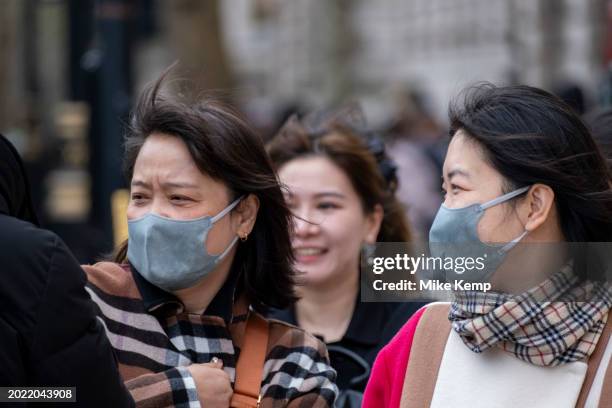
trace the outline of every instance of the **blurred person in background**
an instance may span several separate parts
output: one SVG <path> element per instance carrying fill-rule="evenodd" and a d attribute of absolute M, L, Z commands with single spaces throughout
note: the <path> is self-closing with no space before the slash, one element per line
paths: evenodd
<path fill-rule="evenodd" d="M 376 137 L 367 137 L 356 129 L 356 111 L 346 111 L 330 115 L 313 113 L 306 119 L 291 118 L 266 147 L 285 190 L 287 203 L 294 216 L 292 243 L 298 271 L 303 272 L 297 291 L 300 298 L 295 306 L 274 312 L 270 316 L 298 326 L 324 339 L 328 347 L 332 365 L 338 372 L 338 385 L 341 391 L 339 406 L 358 406 L 371 366 L 378 351 L 395 333 L 406 319 L 422 305 L 415 303 L 368 303 L 360 301 L 360 267 L 369 249 L 377 242 L 407 242 L 411 240 L 411 232 L 401 204 L 395 196 L 398 181 L 395 175 L 395 166 L 385 153 L 382 141 Z"/>
<path fill-rule="evenodd" d="M 335 373 L 330 366 L 324 344 L 304 331 L 280 322 L 269 322 L 260 316 L 270 307 L 287 308 L 294 302 L 292 254 L 289 234 L 290 214 L 261 140 L 232 109 L 211 100 L 184 101 L 161 93 L 165 75 L 142 93 L 133 113 L 126 141 L 125 168 L 130 185 L 130 199 L 127 211 L 129 239 L 118 251 L 114 262 L 104 262 L 85 267 L 89 281 L 88 289 L 97 305 L 118 358 L 120 371 L 138 406 L 198 406 L 207 407 L 249 406 L 270 407 L 331 407 L 336 397 Z M 246 386 L 250 380 L 255 390 Z"/>
<path fill-rule="evenodd" d="M 0 386 L 15 388 L 28 386 L 47 387 L 75 387 L 76 406 L 89 407 L 126 407 L 135 405 L 121 380 L 113 353 L 101 323 L 96 319 L 95 306 L 84 288 L 86 281 L 85 274 L 65 245 L 54 233 L 40 228 L 30 196 L 29 186 L 22 162 L 16 150 L 4 136 L 0 135 L 0 258 L 2 281 L 0 289 Z"/>
<path fill-rule="evenodd" d="M 587 110 L 589 105 L 582 86 L 574 81 L 570 80 L 566 80 L 564 81 L 559 81 L 552 86 L 552 93 L 557 96 L 570 107 L 571 107 L 576 114 L 580 116 L 584 114 Z"/>
<path fill-rule="evenodd" d="M 485 261 L 493 292 L 455 291 L 452 303 L 433 303 L 417 312 L 378 356 L 364 396 L 364 407 L 509 407 L 526 406 L 549 407 L 612 406 L 612 371 L 609 366 L 612 349 L 612 320 L 609 315 L 612 304 L 612 289 L 605 275 L 610 262 L 596 269 L 574 243 L 602 243 L 612 239 L 612 195 L 609 170 L 594 140 L 576 113 L 558 98 L 542 90 L 525 86 L 500 87 L 484 84 L 469 89 L 450 109 L 451 140 L 444 164 L 445 199 L 430 230 L 430 243 L 455 243 L 477 245 L 482 249 L 495 245 L 513 243 L 499 250 L 500 257 Z M 489 277 L 461 276 L 465 279 L 488 281 Z"/>
<path fill-rule="evenodd" d="M 609 167 L 612 169 L 612 108 L 605 108 L 603 109 L 598 109 L 586 114 L 584 118 L 586 123 L 589 127 L 594 138 L 601 148 L 604 155 L 608 162 Z"/>
<path fill-rule="evenodd" d="M 395 104 L 398 108 L 398 113 L 389 129 L 385 132 L 387 136 L 388 154 L 397 164 L 397 176 L 401 182 L 397 190 L 397 197 L 407 207 L 407 215 L 414 229 L 413 233 L 419 238 L 425 239 L 441 201 L 439 182 L 441 174 L 441 168 L 447 144 L 442 137 L 443 131 L 427 108 L 424 95 L 414 90 L 404 90 L 397 95 Z"/>

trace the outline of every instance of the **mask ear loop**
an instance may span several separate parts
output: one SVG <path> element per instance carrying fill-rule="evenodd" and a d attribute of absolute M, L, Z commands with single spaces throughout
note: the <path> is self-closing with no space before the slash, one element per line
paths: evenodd
<path fill-rule="evenodd" d="M 215 216 L 211 218 L 211 223 L 213 224 L 226 215 L 242 200 L 243 196 L 241 196 L 235 200 L 224 209 L 216 215 Z"/>
<path fill-rule="evenodd" d="M 516 246 L 516 244 L 522 240 L 528 233 L 527 229 L 521 235 L 514 239 L 510 242 L 506 244 L 501 248 L 499 250 L 500 253 L 505 253 L 509 251 Z"/>
<path fill-rule="evenodd" d="M 518 189 L 498 197 L 480 205 L 481 209 L 484 210 L 502 203 L 511 199 L 528 191 L 531 186 L 525 186 Z"/>
<path fill-rule="evenodd" d="M 502 203 L 518 196 L 526 192 L 530 189 L 530 186 L 525 186 L 518 189 L 500 196 L 480 205 L 482 211 Z M 528 232 L 526 229 L 520 236 L 514 239 L 510 242 L 506 244 L 498 250 L 498 253 L 502 254 L 507 252 L 511 250 L 515 245 L 526 236 Z"/>
<path fill-rule="evenodd" d="M 221 260 L 225 258 L 225 257 L 233 247 L 236 243 L 238 240 L 238 236 L 237 236 L 233 238 L 233 239 L 223 252 L 217 256 L 217 257 L 215 260 L 215 264 L 219 263 Z"/>
<path fill-rule="evenodd" d="M 243 198 L 243 196 L 241 196 L 235 200 L 219 213 L 211 218 L 211 224 L 213 224 L 222 218 L 230 212 Z M 232 248 L 238 240 L 238 236 L 235 236 L 228 246 L 225 249 L 222 253 L 218 255 L 215 261 L 215 264 L 222 260 Z"/>

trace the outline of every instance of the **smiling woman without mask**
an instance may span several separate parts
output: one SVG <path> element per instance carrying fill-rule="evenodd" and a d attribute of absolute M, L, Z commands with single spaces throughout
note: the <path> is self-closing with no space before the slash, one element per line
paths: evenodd
<path fill-rule="evenodd" d="M 492 282 L 495 292 L 462 291 L 456 293 L 453 302 L 428 305 L 415 314 L 395 338 L 378 356 L 365 397 L 364 407 L 378 407 L 380 399 L 390 401 L 388 406 L 421 407 L 521 406 L 556 407 L 609 406 L 612 402 L 612 371 L 608 367 L 612 350 L 610 309 L 612 305 L 612 291 L 610 283 L 591 273 L 569 243 L 610 241 L 612 237 L 612 194 L 606 162 L 584 124 L 562 101 L 547 92 L 526 86 L 500 87 L 485 84 L 467 90 L 450 108 L 451 139 L 443 170 L 444 205 L 432 227 L 430 237 L 443 242 L 457 241 L 493 245 L 522 242 L 504 249 L 504 256 L 496 261 Z M 478 217 L 464 216 L 465 208 L 478 211 Z M 463 214 L 463 218 L 447 214 L 454 211 Z M 556 250 L 538 250 L 548 245 Z"/>
<path fill-rule="evenodd" d="M 260 139 L 233 110 L 212 100 L 204 100 L 188 103 L 161 93 L 163 77 L 144 91 L 134 111 L 126 140 L 125 165 L 131 196 L 127 212 L 130 239 L 118 251 L 115 261 L 86 267 L 90 294 L 98 306 L 117 356 L 121 372 L 138 405 L 227 407 L 232 399 L 245 398 L 256 404 L 259 390 L 260 406 L 331 406 L 336 395 L 335 374 L 329 365 L 324 344 L 302 331 L 279 322 L 268 322 L 259 315 L 271 307 L 287 307 L 294 302 L 292 258 L 289 233 L 290 214 L 284 203 L 282 193 Z M 262 378 L 261 389 L 255 389 L 255 396 L 245 397 L 244 377 Z M 239 356 L 255 362 L 241 372 Z M 259 348 L 260 367 L 256 355 L 241 350 Z M 294 363 L 284 364 L 289 355 Z"/>
<path fill-rule="evenodd" d="M 302 120 L 292 117 L 266 147 L 284 185 L 288 205 L 295 217 L 292 242 L 296 258 L 296 267 L 303 275 L 297 289 L 300 299 L 295 307 L 275 312 L 272 316 L 299 326 L 324 338 L 329 347 L 332 365 L 338 372 L 339 389 L 363 390 L 369 368 L 382 344 L 389 340 L 405 319 L 420 306 L 414 303 L 361 303 L 359 294 L 361 249 L 377 242 L 410 242 L 410 233 L 403 208 L 394 195 L 397 184 L 392 163 L 385 154 L 378 138 L 367 138 L 364 130 L 358 130 L 359 124 L 357 113 L 346 110 L 335 113 L 315 113 Z M 357 355 L 357 360 L 346 353 L 339 355 L 344 349 Z M 398 319 L 390 318 L 394 312 Z"/>

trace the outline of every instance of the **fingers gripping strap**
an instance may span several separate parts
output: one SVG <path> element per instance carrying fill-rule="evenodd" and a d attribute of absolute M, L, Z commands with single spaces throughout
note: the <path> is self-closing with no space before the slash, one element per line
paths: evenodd
<path fill-rule="evenodd" d="M 263 368 L 266 356 L 269 333 L 268 322 L 256 313 L 251 311 L 247 322 L 242 349 L 236 367 L 236 381 L 230 407 L 235 408 L 254 408 L 259 406 L 261 382 L 263 375 Z"/>

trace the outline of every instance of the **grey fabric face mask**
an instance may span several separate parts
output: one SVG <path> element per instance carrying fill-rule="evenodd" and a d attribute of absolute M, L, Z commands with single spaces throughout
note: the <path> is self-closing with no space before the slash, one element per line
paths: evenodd
<path fill-rule="evenodd" d="M 241 196 L 213 217 L 207 216 L 191 220 L 176 220 L 149 213 L 139 219 L 128 221 L 128 233 L 129 233 L 127 258 L 141 276 L 154 285 L 168 292 L 184 289 L 192 286 L 214 270 L 215 266 L 225 257 L 238 240 L 237 235 L 222 253 L 217 255 L 212 255 L 207 252 L 206 241 L 209 232 L 214 224 L 230 212 L 240 202 Z"/>
<path fill-rule="evenodd" d="M 512 199 L 528 191 L 530 187 L 525 186 L 482 204 L 475 204 L 460 208 L 449 208 L 441 205 L 430 230 L 429 239 L 430 255 L 434 257 L 468 258 L 482 257 L 484 267 L 480 269 L 474 268 L 465 273 L 454 270 L 444 270 L 447 277 L 457 274 L 456 279 L 461 279 L 470 282 L 487 282 L 504 260 L 507 254 L 527 233 L 527 230 L 509 243 L 501 245 L 487 244 L 482 242 L 478 236 L 477 226 L 486 209 L 495 206 Z"/>

